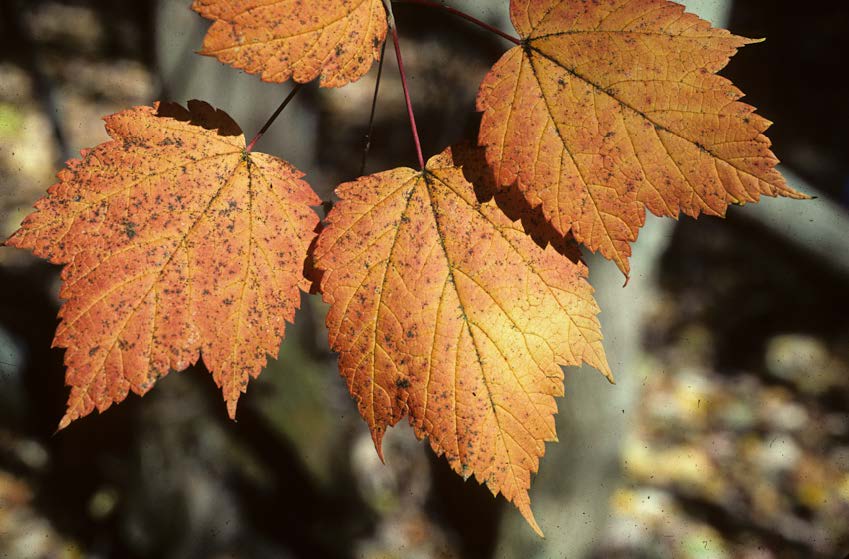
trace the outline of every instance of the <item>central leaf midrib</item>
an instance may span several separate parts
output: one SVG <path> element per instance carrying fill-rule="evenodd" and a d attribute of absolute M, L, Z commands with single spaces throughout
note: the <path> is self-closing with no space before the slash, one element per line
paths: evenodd
<path fill-rule="evenodd" d="M 438 206 L 431 192 L 430 179 L 436 179 L 445 186 L 445 182 L 429 171 L 424 171 L 423 176 L 425 189 L 434 220 L 438 241 L 442 249 L 446 261 L 447 273 L 450 282 L 454 288 L 458 301 L 462 309 L 462 318 L 473 344 L 476 359 L 481 369 L 481 377 L 486 388 L 492 412 L 495 419 L 499 437 L 503 446 L 509 462 L 510 471 L 513 482 L 514 496 L 516 491 L 521 491 L 521 486 L 514 470 L 517 464 L 513 459 L 505 438 L 505 434 L 513 438 L 502 426 L 494 397 L 494 393 L 486 374 L 483 359 L 479 348 L 477 339 L 472 330 L 472 324 L 465 311 L 466 307 L 463 303 L 453 272 L 454 267 L 445 244 L 445 236 L 441 228 L 438 216 Z M 448 190 L 454 192 L 449 186 Z"/>

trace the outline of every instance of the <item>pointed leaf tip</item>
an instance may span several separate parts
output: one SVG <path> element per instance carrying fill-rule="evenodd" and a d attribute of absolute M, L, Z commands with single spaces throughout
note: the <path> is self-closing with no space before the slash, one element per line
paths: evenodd
<path fill-rule="evenodd" d="M 59 423 L 55 432 L 54 431 L 54 435 L 68 427 L 72 421 L 68 414 L 67 414 L 62 417 Z"/>
<path fill-rule="evenodd" d="M 371 431 L 373 443 L 375 447 L 376 452 L 382 464 L 386 464 L 385 460 L 384 453 L 382 445 L 382 441 L 385 434 L 385 430 L 381 429 L 377 429 L 373 428 Z"/>
<path fill-rule="evenodd" d="M 236 420 L 236 414 L 238 402 L 237 398 L 236 400 L 230 400 L 226 401 L 226 405 L 229 418 L 235 422 Z"/>
<path fill-rule="evenodd" d="M 525 520 L 536 534 L 538 536 L 544 539 L 545 535 L 536 520 L 533 513 L 529 505 L 520 509 L 520 512 Z"/>

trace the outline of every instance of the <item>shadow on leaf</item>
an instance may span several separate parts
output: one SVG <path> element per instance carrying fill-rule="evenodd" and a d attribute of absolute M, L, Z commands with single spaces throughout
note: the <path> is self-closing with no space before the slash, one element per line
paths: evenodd
<path fill-rule="evenodd" d="M 525 231 L 543 249 L 549 244 L 558 252 L 573 262 L 583 262 L 582 255 L 578 244 L 569 233 L 565 236 L 557 232 L 544 216 L 540 206 L 532 208 L 516 184 L 500 190 L 497 186 L 491 168 L 486 162 L 484 149 L 467 142 L 462 142 L 451 147 L 455 165 L 461 167 L 465 177 L 474 187 L 477 198 L 482 203 L 493 199 L 506 216 L 513 221 L 520 220 Z"/>
<path fill-rule="evenodd" d="M 189 100 L 186 108 L 175 102 L 162 102 L 158 105 L 157 112 L 158 117 L 172 118 L 179 121 L 185 122 L 211 130 L 215 131 L 222 136 L 237 136 L 244 133 L 237 123 L 224 111 L 216 109 L 206 102 L 198 100 Z"/>

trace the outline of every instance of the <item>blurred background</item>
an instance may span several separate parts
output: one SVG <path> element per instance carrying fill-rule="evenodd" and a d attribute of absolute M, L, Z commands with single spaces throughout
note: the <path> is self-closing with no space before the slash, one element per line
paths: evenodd
<path fill-rule="evenodd" d="M 819 197 L 807 202 L 776 200 L 729 210 L 728 219 L 649 220 L 636 246 L 631 284 L 623 290 L 621 274 L 610 263 L 588 258 L 601 307 L 607 351 L 619 384 L 611 386 L 592 370 L 566 369 L 567 396 L 560 401 L 559 444 L 549 445 L 532 490 L 534 509 L 547 538 L 538 540 L 514 509 L 472 481 L 465 483 L 401 424 L 385 440 L 386 465 L 381 464 L 327 346 L 320 298 L 307 296 L 276 362 L 272 362 L 240 402 L 238 422 L 228 421 L 219 392 L 202 365 L 164 378 L 143 400 L 134 395 L 102 416 L 92 415 L 55 434 L 67 397 L 61 351 L 49 348 L 56 322 L 59 269 L 18 250 L 0 247 L 0 557 L 19 558 L 547 558 L 843 558 L 849 551 L 849 137 L 849 85 L 842 79 L 849 50 L 849 9 L 844 2 L 736 1 L 692 0 L 688 8 L 744 36 L 769 38 L 742 51 L 725 71 L 774 125 L 769 133 L 792 186 Z M 0 0 L 0 238 L 13 233 L 65 160 L 106 139 L 100 116 L 156 100 L 203 99 L 230 113 L 250 137 L 289 91 L 291 84 L 269 84 L 194 54 L 208 24 L 189 9 L 190 0 Z M 426 155 L 475 133 L 474 95 L 485 72 L 510 45 L 446 14 L 415 6 L 395 6 Z M 339 91 L 307 86 L 257 147 L 299 166 L 325 201 L 336 184 L 359 175 L 376 66 L 367 77 Z M 415 163 L 392 48 L 387 55 L 367 173 Z M 509 30 L 505 0 L 459 0 L 449 3 Z"/>

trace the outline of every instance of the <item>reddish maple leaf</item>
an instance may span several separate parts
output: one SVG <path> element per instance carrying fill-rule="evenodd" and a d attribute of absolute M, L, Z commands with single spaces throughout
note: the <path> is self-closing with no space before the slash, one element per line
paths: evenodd
<path fill-rule="evenodd" d="M 327 318 L 332 348 L 339 352 L 340 369 L 370 429 L 379 452 L 384 431 L 408 414 L 419 438 L 427 436 L 435 452 L 445 455 L 454 470 L 465 477 L 473 476 L 514 503 L 537 532 L 528 495 L 531 473 L 536 471 L 547 441 L 555 440 L 555 397 L 563 394 L 561 365 L 589 363 L 610 377 L 602 345 L 596 306 L 583 264 L 571 262 L 550 247 L 543 249 L 499 209 L 496 200 L 481 202 L 448 151 L 429 160 L 424 172 L 403 167 L 359 179 L 336 189 L 341 200 L 332 210 L 315 248 L 315 264 L 323 273 L 321 286 L 324 297 L 331 305 Z"/>
<path fill-rule="evenodd" d="M 214 21 L 205 38 L 201 54 L 213 56 L 221 61 L 254 74 L 260 74 L 264 81 L 283 82 L 292 77 L 299 83 L 306 83 L 321 76 L 320 84 L 329 87 L 343 86 L 362 77 L 380 57 L 381 46 L 386 37 L 387 29 L 386 13 L 381 0 L 329 0 L 315 1 L 289 0 L 194 0 L 193 9 L 203 16 Z"/>
<path fill-rule="evenodd" d="M 83 159 L 71 160 L 22 226 L 5 244 L 29 249 L 54 263 L 64 264 L 60 296 L 65 300 L 53 345 L 64 347 L 70 398 L 60 429 L 97 408 L 100 412 L 125 398 L 129 390 L 143 396 L 158 378 L 196 362 L 200 353 L 223 393 L 231 418 L 250 377 L 259 375 L 268 354 L 276 355 L 286 325 L 299 305 L 299 286 L 307 287 L 301 271 L 319 219 L 309 206 L 320 202 L 292 165 L 269 155 L 247 152 L 243 134 L 227 115 L 202 102 L 189 101 L 189 110 L 173 105 L 134 108 L 106 117 L 106 129 L 113 139 L 81 154 Z"/>
<path fill-rule="evenodd" d="M 763 133 L 771 123 L 754 113 L 754 108 L 739 101 L 743 94 L 726 79 L 715 74 L 739 48 L 754 41 L 733 35 L 685 12 L 683 6 L 666 0 L 599 0 L 591 2 L 564 2 L 560 0 L 511 0 L 511 17 L 523 43 L 507 52 L 484 79 L 476 103 L 483 116 L 479 138 L 499 185 L 517 184 L 532 205 L 539 205 L 559 233 L 571 232 L 579 242 L 613 260 L 627 275 L 630 247 L 645 219 L 645 208 L 660 216 L 724 215 L 728 205 L 758 201 L 760 195 L 806 197 L 787 186 L 775 167 L 777 162 Z"/>

